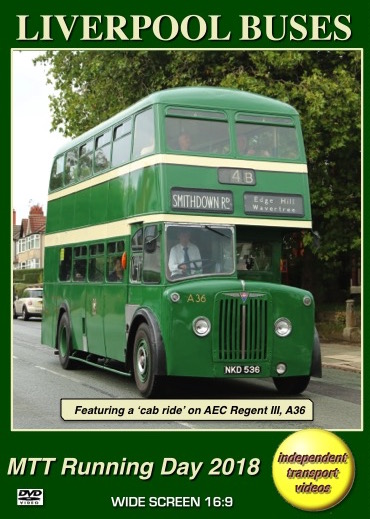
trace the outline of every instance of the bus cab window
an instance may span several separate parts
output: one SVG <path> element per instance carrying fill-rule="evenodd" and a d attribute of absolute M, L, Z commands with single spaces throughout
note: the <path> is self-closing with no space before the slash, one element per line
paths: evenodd
<path fill-rule="evenodd" d="M 166 230 L 167 254 L 166 270 L 168 279 L 172 281 L 178 280 L 191 276 L 198 277 L 203 276 L 231 274 L 234 270 L 234 237 L 232 228 L 228 226 L 202 225 L 178 225 L 167 225 Z"/>
<path fill-rule="evenodd" d="M 131 245 L 133 253 L 134 252 L 141 251 L 143 246 L 143 230 L 141 227 L 134 235 L 132 238 Z"/>
<path fill-rule="evenodd" d="M 136 255 L 131 257 L 131 281 L 135 281 L 136 283 L 140 283 L 141 279 L 141 274 L 143 262 L 143 258 L 142 255 Z"/>
<path fill-rule="evenodd" d="M 149 283 L 160 283 L 161 258 L 160 253 L 160 235 L 157 225 L 150 225 L 145 228 L 144 239 L 143 273 L 143 281 Z"/>
<path fill-rule="evenodd" d="M 131 240 L 131 246 L 132 254 L 130 268 L 130 275 L 131 281 L 136 282 L 141 282 L 142 275 L 143 253 L 143 229 L 139 228 L 133 236 Z"/>
<path fill-rule="evenodd" d="M 272 247 L 270 243 L 266 242 L 246 242 L 237 244 L 237 270 L 266 271 L 270 271 L 272 268 Z"/>
<path fill-rule="evenodd" d="M 142 254 L 136 254 L 132 256 L 131 263 L 131 270 L 130 268 L 131 280 L 134 282 L 141 282 L 142 269 L 142 265 L 143 261 Z"/>

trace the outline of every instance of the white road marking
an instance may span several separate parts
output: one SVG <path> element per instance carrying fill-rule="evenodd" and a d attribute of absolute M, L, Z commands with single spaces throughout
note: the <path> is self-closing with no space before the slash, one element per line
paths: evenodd
<path fill-rule="evenodd" d="M 79 380 L 75 379 L 74 378 L 67 375 L 62 374 L 46 368 L 44 367 L 35 365 L 35 367 L 42 370 L 52 374 L 55 375 L 65 378 L 79 384 L 81 383 Z"/>

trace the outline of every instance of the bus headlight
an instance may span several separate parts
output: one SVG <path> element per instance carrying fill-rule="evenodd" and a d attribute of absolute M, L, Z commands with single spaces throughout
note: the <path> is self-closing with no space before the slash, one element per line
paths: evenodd
<path fill-rule="evenodd" d="M 211 324 L 209 320 L 205 317 L 197 317 L 193 322 L 193 330 L 196 335 L 200 337 L 204 337 L 204 336 L 208 335 L 211 329 Z"/>
<path fill-rule="evenodd" d="M 312 303 L 312 301 L 311 297 L 306 295 L 306 296 L 303 297 L 303 304 L 306 306 L 310 306 Z"/>
<path fill-rule="evenodd" d="M 277 320 L 274 325 L 275 331 L 276 334 L 281 337 L 286 337 L 291 333 L 292 327 L 291 322 L 286 318 L 282 317 Z"/>

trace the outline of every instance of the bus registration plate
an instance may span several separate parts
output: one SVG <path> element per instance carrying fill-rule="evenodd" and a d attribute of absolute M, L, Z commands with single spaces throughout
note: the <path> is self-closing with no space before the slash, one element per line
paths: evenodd
<path fill-rule="evenodd" d="M 230 366 L 224 366 L 224 374 L 236 375 L 239 374 L 260 374 L 261 372 L 261 367 L 258 365 L 232 365 Z"/>

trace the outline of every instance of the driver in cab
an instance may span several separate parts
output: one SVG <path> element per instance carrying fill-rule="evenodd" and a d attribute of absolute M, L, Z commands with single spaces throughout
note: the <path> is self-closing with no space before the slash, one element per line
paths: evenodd
<path fill-rule="evenodd" d="M 172 278 L 187 276 L 202 272 L 202 262 L 200 252 L 197 246 L 190 241 L 191 236 L 190 231 L 186 229 L 180 230 L 178 235 L 179 243 L 171 248 L 168 265 L 170 272 Z"/>

